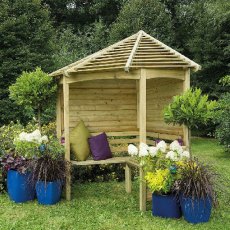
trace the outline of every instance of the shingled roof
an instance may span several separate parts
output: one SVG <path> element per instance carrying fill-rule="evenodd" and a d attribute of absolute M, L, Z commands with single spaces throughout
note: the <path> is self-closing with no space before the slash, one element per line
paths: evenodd
<path fill-rule="evenodd" d="M 106 71 L 123 70 L 128 72 L 133 69 L 144 68 L 168 68 L 189 67 L 196 71 L 202 67 L 188 58 L 187 58 L 178 52 L 141 30 L 137 33 L 125 39 L 106 48 L 84 58 L 76 62 L 71 64 L 51 73 L 50 76 L 61 76 L 65 71 L 65 74 L 80 73 L 95 72 Z"/>

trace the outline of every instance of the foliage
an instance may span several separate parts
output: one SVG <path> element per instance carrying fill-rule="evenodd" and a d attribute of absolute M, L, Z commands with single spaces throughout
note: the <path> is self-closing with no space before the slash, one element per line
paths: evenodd
<path fill-rule="evenodd" d="M 125 173 L 124 166 L 123 166 L 119 164 L 112 164 L 108 165 L 96 165 L 81 167 L 74 167 L 72 171 L 72 176 L 73 182 L 77 181 L 81 183 L 88 182 L 96 182 L 115 181 L 124 181 L 125 177 Z M 131 176 L 133 180 L 136 174 L 136 173 L 135 173 Z"/>
<path fill-rule="evenodd" d="M 230 93 L 225 93 L 218 102 L 218 110 L 216 114 L 216 120 L 219 124 L 217 127 L 216 132 L 216 136 L 220 143 L 221 144 L 225 146 L 227 151 L 230 151 L 230 115 L 229 117 L 230 111 Z M 227 85 L 229 88 L 230 84 L 230 76 L 227 76 L 222 79 L 221 78 L 221 83 Z"/>
<path fill-rule="evenodd" d="M 32 159 L 34 157 L 39 155 L 39 144 L 34 142 L 22 141 L 18 140 L 14 142 L 15 146 L 15 151 L 17 155 L 24 157 L 27 159 Z"/>
<path fill-rule="evenodd" d="M 5 188 L 4 189 L 5 185 L 4 187 L 5 183 L 5 182 L 3 174 L 3 170 L 1 166 L 0 167 L 0 194 L 3 193 Z"/>
<path fill-rule="evenodd" d="M 139 151 L 134 145 L 130 144 L 128 147 L 128 151 L 131 156 L 136 156 L 143 168 L 146 174 L 145 179 L 149 188 L 150 188 L 151 192 L 161 194 L 166 194 L 171 192 L 175 182 L 180 175 L 178 173 L 178 169 L 185 159 L 186 160 L 189 156 L 189 152 L 183 151 L 182 147 L 177 140 L 176 140 L 171 143 L 169 147 L 169 151 L 167 150 L 168 148 L 167 144 L 163 140 L 157 143 L 156 147 L 150 147 L 143 143 L 141 143 L 139 147 Z"/>
<path fill-rule="evenodd" d="M 174 33 L 172 27 L 171 19 L 169 13 L 165 9 L 164 5 L 158 0 L 130 0 L 125 3 L 118 16 L 116 22 L 112 25 L 110 35 L 110 41 L 116 41 L 122 39 L 131 35 L 138 32 L 139 30 L 143 30 L 158 39 L 170 45 L 173 43 L 174 37 Z"/>
<path fill-rule="evenodd" d="M 56 92 L 57 88 L 56 84 L 54 84 L 52 77 L 42 71 L 41 68 L 36 68 L 36 70 L 32 72 L 23 72 L 21 76 L 17 78 L 16 83 L 15 83 L 9 87 L 10 93 L 10 98 L 14 100 L 18 105 L 22 105 L 25 108 L 31 111 L 31 110 L 37 113 L 37 117 L 39 125 L 41 124 L 41 112 L 43 112 L 45 108 L 49 106 L 51 100 L 54 96 Z"/>
<path fill-rule="evenodd" d="M 19 122 L 15 123 L 11 122 L 9 125 L 5 125 L 1 127 L 0 128 L 0 149 L 4 152 L 8 152 L 8 153 L 12 151 L 15 147 L 13 141 L 14 143 L 14 138 L 19 135 L 19 134 L 23 129 L 23 127 Z"/>
<path fill-rule="evenodd" d="M 46 71 L 52 71 L 53 61 L 51 57 L 54 50 L 54 37 L 55 31 L 52 24 L 47 6 L 42 6 L 40 0 L 33 1 L 29 0 L 1 0 L 0 19 L 0 60 L 2 60 L 0 63 L 0 125 L 6 124 L 12 121 L 18 120 L 22 122 L 27 122 L 28 118 L 30 118 L 34 115 L 20 108 L 8 98 L 8 88 L 23 71 L 31 71 L 37 66 L 41 66 Z"/>
<path fill-rule="evenodd" d="M 157 169 L 153 172 L 147 172 L 145 178 L 147 182 L 148 187 L 150 188 L 151 192 L 155 193 L 166 194 L 170 192 L 171 190 L 171 188 L 174 183 L 174 179 L 169 169 Z"/>
<path fill-rule="evenodd" d="M 182 167 L 180 169 L 180 173 L 181 177 L 177 181 L 175 185 L 175 191 L 178 195 L 182 194 L 183 196 L 192 198 L 193 201 L 198 198 L 201 199 L 206 200 L 204 199 L 209 198 L 211 200 L 213 205 L 217 205 L 216 195 L 214 187 L 215 187 L 215 183 L 216 173 L 213 172 L 210 166 L 204 164 L 200 162 L 196 159 L 190 159 L 189 161 L 185 162 L 184 163 Z"/>
<path fill-rule="evenodd" d="M 122 5 L 126 0 L 94 0 L 88 1 L 76 0 L 72 1 L 66 0 L 56 0 L 55 2 L 51 0 L 43 0 L 42 3 L 49 6 L 50 11 L 55 23 L 56 27 L 60 27 L 64 28 L 69 26 L 73 27 L 75 31 L 82 30 L 86 25 L 86 27 L 91 24 L 97 21 L 101 18 L 106 24 L 108 26 L 115 20 L 120 9 Z"/>
<path fill-rule="evenodd" d="M 187 8 L 187 12 L 192 16 L 186 25 L 189 30 L 189 36 L 186 42 L 188 50 L 192 58 L 202 66 L 202 70 L 197 72 L 192 79 L 193 86 L 201 88 L 203 92 L 208 93 L 212 99 L 218 99 L 222 93 L 227 91 L 226 88 L 218 84 L 219 80 L 224 76 L 229 73 L 230 47 L 229 42 L 230 26 L 230 4 L 228 0 L 222 0 L 218 1 L 210 0 L 198 1 L 196 3 L 190 4 Z"/>
<path fill-rule="evenodd" d="M 63 157 L 64 156 L 61 156 L 54 158 L 50 155 L 48 154 L 44 154 L 44 155 L 37 159 L 34 159 L 30 164 L 33 169 L 32 174 L 32 180 L 34 181 L 38 181 L 51 182 L 59 180 L 63 182 L 64 184 L 65 180 L 67 171 L 67 167 L 68 167 L 67 163 Z"/>
<path fill-rule="evenodd" d="M 108 29 L 102 20 L 99 20 L 87 26 L 85 26 L 84 30 L 74 33 L 72 28 L 66 28 L 59 31 L 56 37 L 56 49 L 53 58 L 55 61 L 54 67 L 57 69 L 74 62 L 103 48 L 107 46 Z"/>
<path fill-rule="evenodd" d="M 202 91 L 201 90 L 196 88 L 195 90 L 190 89 L 186 91 L 183 95 L 178 95 L 173 97 L 173 101 L 165 108 L 164 113 L 164 119 L 166 123 L 170 123 L 182 125 L 183 124 L 190 128 L 197 128 L 201 125 L 206 125 L 213 120 L 215 110 L 217 105 L 216 101 L 208 101 L 208 95 L 202 95 Z"/>
<path fill-rule="evenodd" d="M 6 173 L 9 170 L 15 170 L 19 172 L 24 174 L 25 173 L 29 170 L 29 160 L 23 157 L 24 156 L 19 156 L 15 154 L 7 154 L 0 158 L 0 162 L 3 167 L 3 169 Z"/>
<path fill-rule="evenodd" d="M 56 122 L 51 122 L 47 124 L 44 124 L 41 128 L 41 134 L 43 135 L 47 135 L 48 139 L 52 139 L 56 137 Z"/>
<path fill-rule="evenodd" d="M 15 139 L 17 139 L 20 133 L 23 132 L 30 132 L 34 131 L 34 129 L 38 128 L 37 125 L 32 122 L 30 122 L 25 126 L 24 126 L 18 122 L 16 123 L 11 122 L 10 124 L 0 127 L 0 153 L 1 151 L 4 153 L 9 153 L 15 150 Z M 46 134 L 50 140 L 55 139 L 56 137 L 56 127 L 55 123 L 50 123 L 46 125 L 43 125 L 41 129 L 41 133 L 44 135 Z"/>

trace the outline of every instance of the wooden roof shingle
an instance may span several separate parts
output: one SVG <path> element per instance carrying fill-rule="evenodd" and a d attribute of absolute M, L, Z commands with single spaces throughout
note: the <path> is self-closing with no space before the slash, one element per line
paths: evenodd
<path fill-rule="evenodd" d="M 120 70 L 129 71 L 133 69 L 144 68 L 170 68 L 187 67 L 191 68 L 195 71 L 199 70 L 202 67 L 196 63 L 163 43 L 149 35 L 142 30 L 137 33 L 125 39 L 106 48 L 84 58 L 78 61 L 60 69 L 50 74 L 52 76 L 59 76 L 64 73 L 66 74 L 91 72 Z"/>

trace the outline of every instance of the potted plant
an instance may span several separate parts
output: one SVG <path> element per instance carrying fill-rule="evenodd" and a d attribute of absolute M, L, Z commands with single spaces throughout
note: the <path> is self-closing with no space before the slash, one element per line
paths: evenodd
<path fill-rule="evenodd" d="M 13 154 L 7 154 L 3 156 L 0 160 L 3 167 L 4 172 L 7 172 L 7 188 L 10 199 L 17 203 L 20 203 L 32 200 L 35 198 L 35 190 L 33 185 L 29 183 L 30 177 L 29 166 L 28 168 L 29 161 L 25 158 L 12 153 Z"/>
<path fill-rule="evenodd" d="M 191 133 L 191 129 L 195 128 L 196 129 L 205 125 L 209 124 L 212 122 L 215 115 L 215 111 L 217 107 L 217 101 L 208 101 L 208 95 L 202 95 L 202 90 L 195 88 L 197 89 L 190 89 L 185 92 L 181 95 L 174 96 L 172 101 L 164 110 L 164 121 L 168 124 L 173 124 L 184 125 L 188 127 L 188 142 L 189 151 L 191 155 L 191 145 L 190 141 Z"/>
<path fill-rule="evenodd" d="M 204 164 L 200 162 L 196 159 L 191 159 L 183 163 L 179 170 L 180 172 L 180 177 L 175 184 L 174 191 L 178 194 L 180 198 L 180 202 L 182 210 L 184 217 L 188 222 L 196 224 L 197 223 L 207 222 L 210 218 L 212 206 L 216 206 L 217 204 L 216 194 L 214 188 L 216 175 L 210 167 L 210 166 Z"/>
<path fill-rule="evenodd" d="M 53 139 L 48 142 L 42 149 L 42 155 L 38 158 L 31 160 L 31 166 L 33 169 L 32 175 L 32 179 L 36 184 L 36 192 L 37 198 L 39 203 L 45 205 L 52 205 L 56 203 L 60 200 L 62 189 L 64 183 L 66 178 L 66 174 L 69 164 L 64 158 L 64 148 L 57 139 Z"/>
<path fill-rule="evenodd" d="M 133 156 L 137 156 L 142 166 L 145 173 L 145 179 L 149 188 L 152 193 L 152 215 L 157 216 L 168 218 L 181 218 L 181 212 L 179 203 L 175 196 L 172 189 L 176 180 L 178 179 L 178 171 L 177 169 L 184 159 L 185 158 L 189 157 L 189 153 L 183 150 L 182 145 L 181 147 L 177 140 L 171 143 L 168 150 L 167 144 L 163 141 L 159 141 L 156 147 L 150 147 L 145 144 L 141 143 L 139 149 L 139 150 L 133 145 L 129 145 L 128 150 L 129 154 Z"/>
<path fill-rule="evenodd" d="M 35 157 L 39 156 L 40 153 L 39 148 L 43 143 L 47 141 L 47 136 L 41 136 L 40 130 L 35 130 L 34 132 L 28 133 L 24 132 L 20 133 L 18 137 L 15 138 L 14 143 L 14 150 L 9 154 L 4 155 L 1 159 L 1 163 L 7 175 L 7 188 L 10 199 L 17 203 L 25 202 L 31 200 L 35 199 L 35 188 L 33 184 L 31 184 L 31 172 L 30 161 Z"/>

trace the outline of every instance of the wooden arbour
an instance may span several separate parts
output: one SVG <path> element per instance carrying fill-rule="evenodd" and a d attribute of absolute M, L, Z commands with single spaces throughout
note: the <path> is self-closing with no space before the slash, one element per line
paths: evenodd
<path fill-rule="evenodd" d="M 59 78 L 59 88 L 57 102 L 57 133 L 58 137 L 65 136 L 65 158 L 70 161 L 70 147 L 69 132 L 77 123 L 81 119 L 85 122 L 91 133 L 105 132 L 112 136 L 125 136 L 125 133 L 133 133 L 133 138 L 122 138 L 112 140 L 111 144 L 126 144 L 126 147 L 116 147 L 113 152 L 126 152 L 128 143 L 138 143 L 143 142 L 149 144 L 153 144 L 153 138 L 158 138 L 170 140 L 176 139 L 180 136 L 183 138 L 185 145 L 188 145 L 188 131 L 186 127 L 168 125 L 164 123 L 162 112 L 164 107 L 170 102 L 173 96 L 182 93 L 190 87 L 190 69 L 196 71 L 200 69 L 199 65 L 142 31 L 139 32 L 105 49 L 67 66 L 50 74 L 50 75 Z M 146 190 L 145 185 L 141 182 L 140 199 L 140 209 L 145 210 Z M 128 166 L 133 164 L 126 160 L 117 161 L 126 164 L 126 179 L 131 177 Z M 70 199 L 70 176 L 69 174 L 66 185 L 66 193 L 67 199 Z M 83 162 L 72 162 L 73 164 L 80 165 L 88 164 Z M 140 170 L 140 176 L 143 177 L 143 172 Z M 129 186 L 128 179 L 125 187 Z M 129 187 L 125 190 L 130 192 Z"/>

